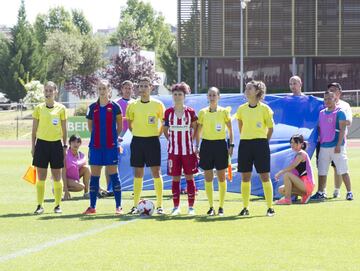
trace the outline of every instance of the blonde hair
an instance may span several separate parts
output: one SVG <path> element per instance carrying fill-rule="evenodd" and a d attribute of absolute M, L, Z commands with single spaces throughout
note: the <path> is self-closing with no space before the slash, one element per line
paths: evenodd
<path fill-rule="evenodd" d="M 220 91 L 217 87 L 213 86 L 209 88 L 208 91 L 208 92 L 211 91 L 216 91 L 219 97 L 220 95 Z"/>
<path fill-rule="evenodd" d="M 56 91 L 57 89 L 57 85 L 52 81 L 47 81 L 44 86 L 44 90 L 47 86 L 49 86 L 55 89 Z"/>
<path fill-rule="evenodd" d="M 102 80 L 99 80 L 97 85 L 99 88 L 99 84 L 100 86 L 101 84 L 105 86 L 110 90 L 111 88 L 111 84 L 109 80 L 105 79 L 100 79 Z"/>

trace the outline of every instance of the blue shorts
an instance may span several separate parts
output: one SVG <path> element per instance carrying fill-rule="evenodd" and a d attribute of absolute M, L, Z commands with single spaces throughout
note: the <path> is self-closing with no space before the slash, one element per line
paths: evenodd
<path fill-rule="evenodd" d="M 89 165 L 96 165 L 100 166 L 113 165 L 117 165 L 119 160 L 118 157 L 118 148 L 107 149 L 101 148 L 97 149 L 93 148 L 89 148 Z"/>

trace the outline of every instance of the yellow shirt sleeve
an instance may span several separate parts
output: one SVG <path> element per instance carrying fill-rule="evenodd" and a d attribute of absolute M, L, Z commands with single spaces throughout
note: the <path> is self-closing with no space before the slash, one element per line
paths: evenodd
<path fill-rule="evenodd" d="M 67 118 L 67 111 L 65 107 L 63 107 L 60 113 L 60 119 L 62 120 L 66 120 Z"/>
<path fill-rule="evenodd" d="M 270 109 L 272 108 L 266 107 L 265 122 L 265 123 L 268 128 L 273 128 L 274 126 L 273 114 L 274 114 L 272 110 Z"/>
<path fill-rule="evenodd" d="M 126 112 L 126 119 L 132 121 L 134 119 L 134 115 L 133 110 L 132 111 L 133 105 L 135 103 L 132 103 L 128 105 Z"/>
<path fill-rule="evenodd" d="M 39 111 L 40 107 L 38 106 L 37 105 L 34 109 L 32 116 L 34 118 L 38 120 L 39 120 L 40 111 L 39 113 Z"/>
<path fill-rule="evenodd" d="M 230 111 L 225 109 L 224 112 L 225 117 L 224 118 L 226 124 L 228 122 L 232 120 L 231 119 Z"/>
<path fill-rule="evenodd" d="M 241 120 L 242 118 L 241 109 L 240 105 L 239 108 L 237 110 L 236 115 L 236 119 Z"/>
<path fill-rule="evenodd" d="M 164 117 L 165 107 L 163 103 L 161 101 L 159 104 L 158 117 L 161 121 Z"/>
<path fill-rule="evenodd" d="M 197 122 L 202 125 L 203 124 L 204 112 L 202 109 L 199 113 L 198 117 L 198 121 Z"/>

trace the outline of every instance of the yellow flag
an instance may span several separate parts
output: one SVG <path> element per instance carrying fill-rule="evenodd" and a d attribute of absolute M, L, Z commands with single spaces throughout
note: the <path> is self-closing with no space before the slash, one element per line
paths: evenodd
<path fill-rule="evenodd" d="M 36 168 L 33 166 L 29 166 L 26 172 L 23 177 L 24 180 L 30 183 L 35 185 L 36 183 Z"/>

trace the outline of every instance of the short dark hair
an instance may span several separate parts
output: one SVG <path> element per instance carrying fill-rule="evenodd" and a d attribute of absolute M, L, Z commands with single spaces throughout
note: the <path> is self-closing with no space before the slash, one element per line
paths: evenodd
<path fill-rule="evenodd" d="M 125 86 L 127 84 L 131 86 L 133 86 L 133 85 L 132 81 L 128 80 L 126 80 L 121 83 L 121 87 Z"/>
<path fill-rule="evenodd" d="M 293 135 L 290 139 L 290 144 L 292 139 L 296 144 L 300 144 L 298 143 L 302 144 L 302 148 L 304 151 L 307 147 L 307 142 L 304 141 L 304 138 L 302 134 L 297 134 Z"/>
<path fill-rule="evenodd" d="M 184 82 L 182 82 L 180 83 L 174 84 L 171 88 L 171 92 L 177 91 L 181 91 L 182 92 L 186 95 L 186 94 L 190 94 L 191 92 L 190 86 Z"/>
<path fill-rule="evenodd" d="M 76 141 L 82 143 L 81 137 L 78 135 L 74 134 L 70 136 L 69 140 L 69 144 L 72 142 Z"/>
<path fill-rule="evenodd" d="M 152 80 L 148 77 L 141 77 L 139 80 L 139 82 L 148 82 L 151 86 L 152 84 Z"/>
<path fill-rule="evenodd" d="M 336 82 L 331 82 L 333 83 L 328 84 L 327 88 L 329 89 L 331 87 L 335 87 L 339 89 L 341 92 L 342 90 L 342 88 L 340 84 Z"/>

